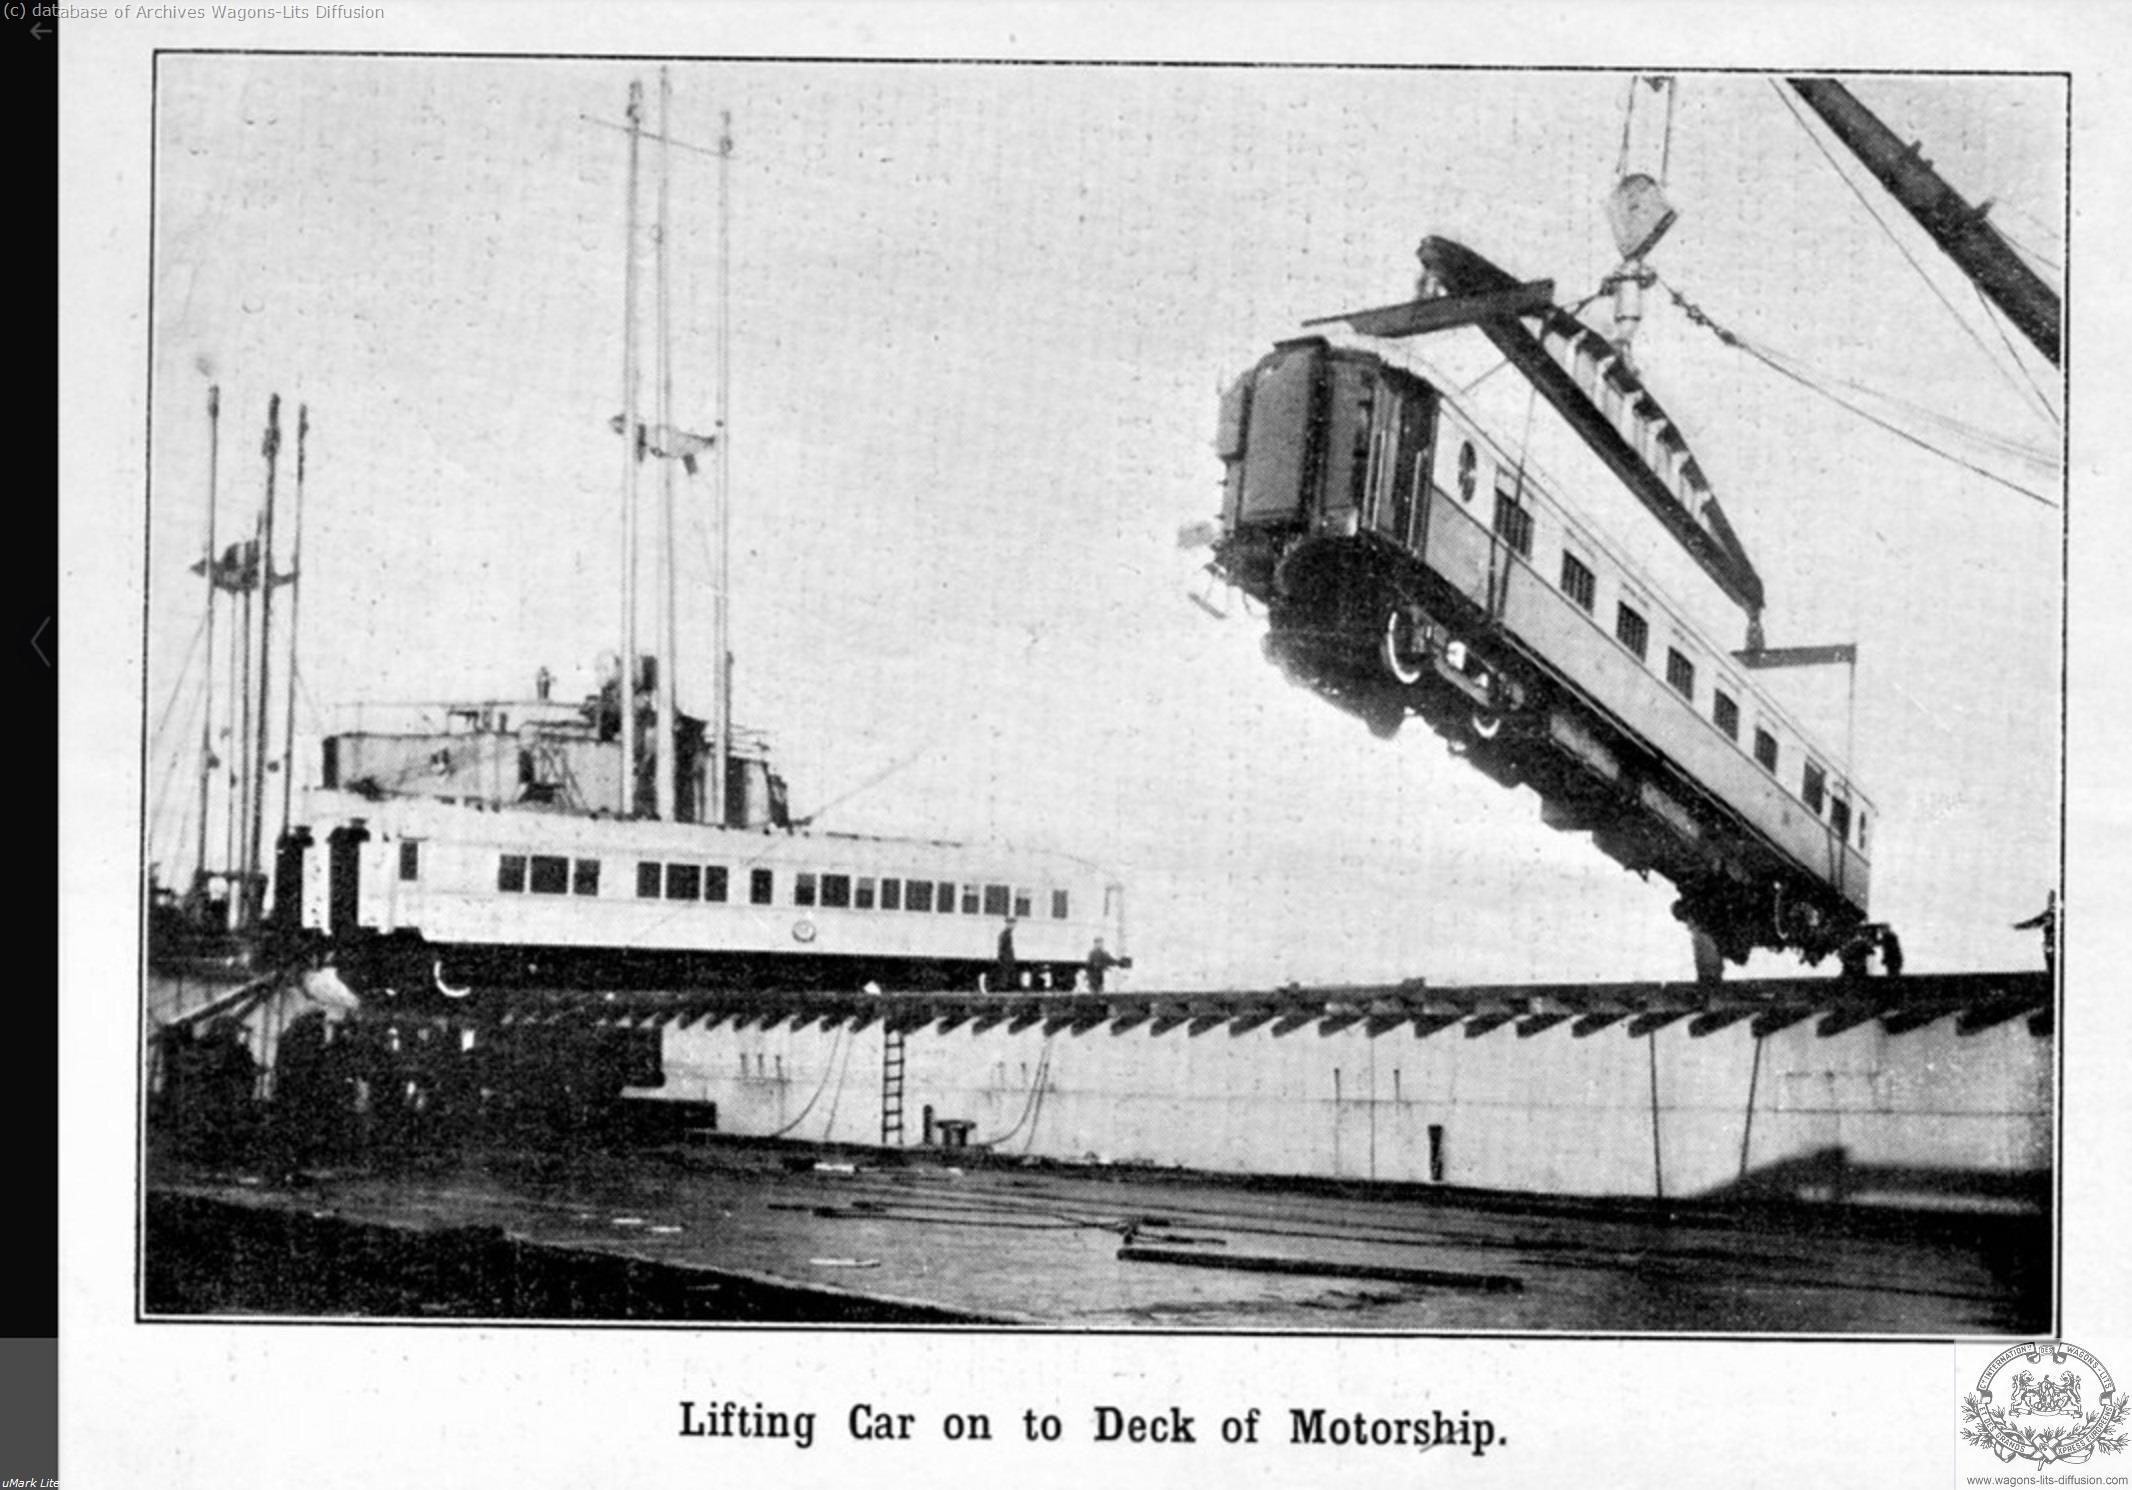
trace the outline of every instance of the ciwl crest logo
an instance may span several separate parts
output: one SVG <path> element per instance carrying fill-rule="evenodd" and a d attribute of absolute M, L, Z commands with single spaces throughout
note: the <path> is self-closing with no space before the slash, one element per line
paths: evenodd
<path fill-rule="evenodd" d="M 2096 1453 L 2113 1456 L 2127 1448 L 2127 1395 L 2117 1389 L 2103 1363 L 2088 1351 L 2059 1341 L 2014 1346 L 1994 1359 L 1962 1402 L 1960 1435 L 1965 1442 L 1991 1451 L 2004 1464 L 2023 1457 L 2040 1465 L 2082 1463 Z M 2002 1368 L 2024 1361 L 2027 1366 L 2042 1367 L 2046 1352 L 2058 1374 L 2021 1368 L 2007 1380 L 2005 1406 L 1993 1400 L 1993 1383 Z M 2063 1423 L 2036 1421 L 2055 1418 L 2071 1420 Z"/>

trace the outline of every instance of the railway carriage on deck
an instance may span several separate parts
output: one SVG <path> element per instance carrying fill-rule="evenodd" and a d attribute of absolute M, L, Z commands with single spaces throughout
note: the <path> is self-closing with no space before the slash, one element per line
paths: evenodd
<path fill-rule="evenodd" d="M 973 844 L 804 830 L 785 821 L 782 782 L 755 753 L 734 756 L 728 823 L 653 820 L 587 810 L 571 791 L 549 791 L 615 773 L 618 746 L 563 710 L 561 719 L 477 719 L 449 734 L 344 733 L 326 741 L 327 786 L 307 794 L 305 824 L 283 839 L 275 896 L 285 928 L 328 959 L 359 996 L 418 1001 L 550 991 L 928 990 L 998 988 L 997 935 L 1013 915 L 1018 988 L 1071 990 L 1096 937 L 1123 947 L 1123 886 L 1070 856 Z"/>

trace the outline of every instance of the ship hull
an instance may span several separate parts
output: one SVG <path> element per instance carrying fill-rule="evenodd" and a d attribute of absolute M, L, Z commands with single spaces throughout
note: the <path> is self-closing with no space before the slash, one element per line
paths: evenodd
<path fill-rule="evenodd" d="M 2048 1206 L 2052 1154 L 2054 1040 L 2039 1019 L 1951 1014 L 1918 1027 L 1880 1020 L 1804 1019 L 1764 1035 L 1746 1018 L 1712 1030 L 1685 1019 L 1638 1036 L 1626 1022 L 1581 1035 L 1569 1020 L 1521 1034 L 1518 1024 L 1403 1025 L 1372 1036 L 1367 1021 L 1331 1030 L 1282 1018 L 1233 1031 L 1223 1022 L 1027 1023 L 1002 1016 L 890 1035 L 881 1023 L 853 1029 L 779 1020 L 667 1027 L 663 1036 L 664 1085 L 637 1095 L 711 1105 L 720 1132 L 845 1144 L 883 1144 L 884 1044 L 900 1038 L 902 1132 L 888 1146 L 967 1142 L 1002 1156 L 1187 1168 L 1212 1172 L 1431 1184 L 1541 1196 L 1779 1200 L 2038 1214 Z"/>

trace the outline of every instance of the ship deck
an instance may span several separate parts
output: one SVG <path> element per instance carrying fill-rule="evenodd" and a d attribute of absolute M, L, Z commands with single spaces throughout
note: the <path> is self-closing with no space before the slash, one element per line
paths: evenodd
<path fill-rule="evenodd" d="M 901 1031 L 1042 1027 L 1046 1034 L 1084 1034 L 1106 1027 L 1119 1035 L 1142 1026 L 1154 1037 L 1181 1028 L 1187 1037 L 1225 1028 L 1236 1035 L 1268 1025 L 1276 1036 L 1315 1026 L 1322 1035 L 1359 1025 L 1372 1036 L 1408 1026 L 1421 1037 L 1459 1025 L 1473 1039 L 1507 1025 L 1526 1037 L 1567 1022 L 1578 1037 L 1615 1027 L 1637 1037 L 1688 1018 L 1690 1034 L 1701 1036 L 1747 1020 L 1761 1037 L 1813 1018 L 1824 1037 L 1876 1020 L 1896 1034 L 1951 1016 L 1965 1035 L 2022 1017 L 2036 1036 L 2052 1033 L 2052 982 L 2036 971 L 1855 978 L 1763 978 L 1715 982 L 1649 982 L 1431 986 L 1425 982 L 1180 992 L 835 992 L 811 990 L 696 989 L 681 991 L 517 990 L 495 1018 L 502 1024 L 589 1022 L 648 1027 L 735 1024 L 865 1028 L 877 1022 Z M 472 1017 L 479 1000 L 460 1007 Z"/>

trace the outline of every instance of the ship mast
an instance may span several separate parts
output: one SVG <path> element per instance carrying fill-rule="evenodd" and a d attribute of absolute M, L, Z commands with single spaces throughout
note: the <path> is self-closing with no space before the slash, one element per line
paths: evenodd
<path fill-rule="evenodd" d="M 263 827 L 265 778 L 267 767 L 271 673 L 272 594 L 276 464 L 280 445 L 279 394 L 270 395 L 266 435 L 262 449 L 266 464 L 266 488 L 259 556 L 259 582 L 262 606 L 259 639 L 259 694 L 250 786 L 250 818 L 243 869 L 242 924 L 248 928 L 259 921 L 261 902 L 259 866 Z"/>
<path fill-rule="evenodd" d="M 661 502 L 659 532 L 661 589 L 659 655 L 656 665 L 657 737 L 653 752 L 655 784 L 655 816 L 666 822 L 675 819 L 676 709 L 675 687 L 677 645 L 673 450 L 669 448 L 661 462 Z M 672 383 L 668 257 L 670 164 L 669 125 L 670 84 L 666 68 L 660 71 L 659 175 L 655 234 L 655 310 L 657 325 L 658 426 L 665 441 L 673 441 Z"/>
<path fill-rule="evenodd" d="M 638 450 L 642 439 L 637 402 L 636 297 L 637 293 L 636 232 L 637 188 L 642 99 L 641 83 L 632 81 L 628 109 L 629 151 L 625 251 L 625 296 L 622 436 L 624 444 L 622 650 L 617 687 L 622 751 L 618 811 L 625 818 L 636 816 L 637 739 L 636 684 L 639 663 L 636 622 Z"/>
<path fill-rule="evenodd" d="M 680 431 L 675 424 L 670 320 L 671 153 L 669 73 L 661 68 L 658 121 L 651 137 L 660 143 L 654 224 L 655 410 L 648 424 L 640 413 L 637 222 L 641 141 L 645 138 L 642 83 L 632 82 L 627 128 L 630 136 L 624 318 L 624 411 L 619 423 L 625 438 L 623 664 L 621 734 L 625 769 L 619 809 L 628 817 L 646 810 L 663 821 L 680 816 L 679 706 L 677 697 L 679 637 L 675 476 L 671 464 L 681 458 L 693 474 L 695 453 L 711 445 L 717 457 L 713 628 L 712 751 L 705 791 L 692 796 L 694 820 L 723 824 L 728 816 L 726 780 L 730 746 L 730 661 L 727 648 L 727 442 L 728 374 L 727 163 L 731 150 L 729 112 L 720 141 L 718 395 L 716 434 L 709 440 Z M 639 466 L 647 452 L 662 458 L 659 509 L 651 532 L 658 551 L 653 570 L 657 598 L 652 619 L 654 722 L 642 745 L 636 706 L 638 675 Z M 651 801 L 641 802 L 637 791 L 640 754 L 648 761 L 653 779 Z"/>
<path fill-rule="evenodd" d="M 308 428 L 308 405 L 299 405 L 297 437 L 294 528 L 290 568 L 287 578 L 290 585 L 288 682 L 285 697 L 282 762 L 283 784 L 280 837 L 286 837 L 290 828 L 293 786 L 295 774 L 294 731 L 298 625 L 301 582 L 305 451 Z"/>
<path fill-rule="evenodd" d="M 730 820 L 727 795 L 731 729 L 731 670 L 728 637 L 730 419 L 729 382 L 730 357 L 729 176 L 733 146 L 730 111 L 723 111 L 719 141 L 718 248 L 719 291 L 716 378 L 717 382 L 715 515 L 716 549 L 713 582 L 713 756 L 710 775 L 708 820 L 723 826 Z"/>
<path fill-rule="evenodd" d="M 208 413 L 210 426 L 209 483 L 205 560 L 202 566 L 206 582 L 205 656 L 206 694 L 201 733 L 199 771 L 198 852 L 194 883 L 202 903 L 207 899 L 208 845 L 211 782 L 215 761 L 213 749 L 215 641 L 214 629 L 217 585 L 216 518 L 219 448 L 219 385 L 208 390 Z"/>

